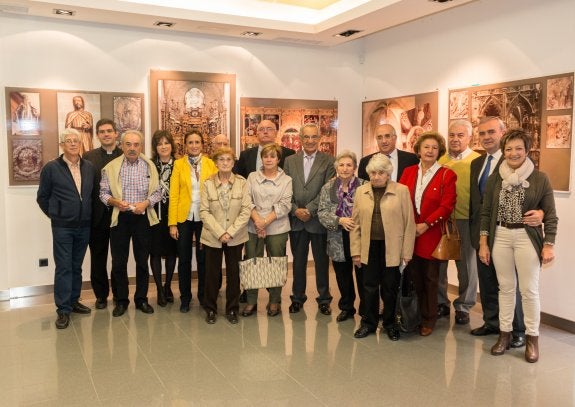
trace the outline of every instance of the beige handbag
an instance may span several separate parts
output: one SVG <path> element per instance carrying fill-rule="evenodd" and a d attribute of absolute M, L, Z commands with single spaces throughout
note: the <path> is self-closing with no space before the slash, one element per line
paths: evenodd
<path fill-rule="evenodd" d="M 461 244 L 461 240 L 455 219 L 451 218 L 443 222 L 441 226 L 442 236 L 437 246 L 431 256 L 439 260 L 460 260 Z"/>
<path fill-rule="evenodd" d="M 244 289 L 252 289 L 278 287 L 283 287 L 287 280 L 287 256 L 281 257 L 257 257 L 239 262 L 240 274 L 240 282 Z"/>

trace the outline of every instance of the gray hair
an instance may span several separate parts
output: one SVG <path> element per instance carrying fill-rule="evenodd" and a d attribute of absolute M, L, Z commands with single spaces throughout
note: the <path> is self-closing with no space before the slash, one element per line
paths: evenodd
<path fill-rule="evenodd" d="M 357 157 L 355 153 L 349 150 L 344 150 L 338 154 L 335 158 L 334 164 L 334 168 L 337 170 L 338 165 L 340 160 L 344 158 L 349 158 L 353 161 L 354 167 L 355 168 L 357 168 Z"/>
<path fill-rule="evenodd" d="M 128 129 L 121 135 L 121 143 L 123 143 L 125 138 L 128 134 L 133 134 L 137 135 L 140 139 L 140 143 L 143 143 L 144 141 L 144 137 L 142 133 L 140 131 L 136 130 Z"/>
<path fill-rule="evenodd" d="M 313 128 L 317 129 L 317 134 L 320 135 L 320 129 L 318 124 L 314 122 L 307 122 L 309 123 L 305 123 L 300 129 L 300 137 L 303 137 L 303 130 L 306 128 Z"/>
<path fill-rule="evenodd" d="M 458 119 L 451 122 L 448 129 L 449 133 L 453 127 L 457 127 L 461 126 L 466 128 L 468 136 L 472 136 L 473 132 L 473 128 L 471 123 L 467 120 L 462 119 Z"/>
<path fill-rule="evenodd" d="M 493 120 L 497 121 L 498 124 L 501 131 L 504 133 L 506 129 L 506 125 L 505 124 L 501 118 L 496 116 L 485 116 L 480 119 L 478 125 L 480 125 L 484 124 Z"/>
<path fill-rule="evenodd" d="M 71 135 L 73 135 L 77 137 L 81 144 L 81 137 L 80 132 L 75 129 L 71 128 L 66 128 L 68 129 L 64 129 L 59 135 L 59 143 L 65 143 L 66 137 L 66 136 Z"/>
<path fill-rule="evenodd" d="M 366 167 L 366 171 L 368 174 L 371 173 L 384 172 L 391 176 L 393 172 L 393 165 L 390 160 L 386 155 L 380 153 L 376 153 L 378 154 L 373 155 Z"/>

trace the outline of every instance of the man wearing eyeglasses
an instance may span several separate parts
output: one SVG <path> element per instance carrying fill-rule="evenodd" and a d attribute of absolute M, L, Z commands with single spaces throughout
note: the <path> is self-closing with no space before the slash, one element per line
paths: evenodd
<path fill-rule="evenodd" d="M 397 181 L 401 176 L 405 168 L 409 166 L 418 164 L 419 160 L 415 154 L 397 149 L 396 147 L 397 137 L 396 132 L 393 126 L 389 124 L 378 124 L 374 130 L 374 137 L 378 145 L 379 151 L 364 157 L 360 161 L 358 169 L 358 177 L 369 181 L 369 177 L 366 170 L 367 165 L 373 156 L 378 153 L 385 154 L 390 160 L 393 166 L 393 172 L 391 178 L 392 181 Z"/>
<path fill-rule="evenodd" d="M 139 131 L 129 130 L 122 134 L 121 147 L 123 155 L 113 160 L 103 168 L 100 186 L 100 200 L 105 204 L 112 207 L 110 238 L 112 258 L 112 275 L 116 285 L 116 305 L 112 314 L 115 318 L 124 314 L 129 303 L 129 286 L 127 269 L 130 241 L 133 240 L 133 251 L 136 264 L 136 290 L 134 296 L 135 307 L 148 315 L 155 312 L 148 302 L 147 296 L 149 281 L 148 261 L 150 246 L 151 227 L 159 222 L 154 207 L 162 198 L 158 175 L 155 164 L 141 153 L 143 146 L 143 136 Z"/>
<path fill-rule="evenodd" d="M 275 143 L 277 136 L 277 129 L 275 123 L 270 120 L 263 120 L 258 124 L 257 131 L 257 135 L 259 146 L 251 148 L 241 152 L 239 158 L 234 165 L 233 172 L 242 176 L 247 179 L 248 175 L 252 172 L 261 167 L 261 150 L 266 144 Z M 283 168 L 285 158 L 296 153 L 295 151 L 289 148 L 281 146 L 282 154 L 278 167 Z"/>
<path fill-rule="evenodd" d="M 92 206 L 92 221 L 89 247 L 91 268 L 90 277 L 92 288 L 96 298 L 95 309 L 106 309 L 110 286 L 107 267 L 110 233 L 110 225 L 112 212 L 111 208 L 103 204 L 99 199 L 101 175 L 101 171 L 105 165 L 122 154 L 122 150 L 117 146 L 117 133 L 114 120 L 103 118 L 96 123 L 96 134 L 101 146 L 85 153 L 82 157 L 91 162 L 96 172 L 94 183 Z M 115 281 L 112 275 L 111 284 L 113 297 L 116 297 L 116 288 Z"/>
<path fill-rule="evenodd" d="M 293 280 L 290 313 L 298 313 L 307 299 L 306 292 L 306 273 L 310 242 L 315 266 L 316 286 L 319 295 L 316 299 L 320 312 L 325 315 L 331 315 L 330 303 L 332 299 L 329 289 L 329 278 L 328 271 L 329 265 L 327 253 L 327 230 L 320 224 L 317 214 L 320 193 L 322 186 L 335 176 L 334 160 L 332 156 L 318 151 L 320 139 L 319 126 L 315 123 L 306 123 L 302 128 L 300 134 L 303 150 L 285 159 L 284 172 L 291 177 L 293 190 L 290 218 L 291 227 L 290 236 L 290 244 L 293 257 Z"/>
<path fill-rule="evenodd" d="M 58 316 L 55 324 L 58 329 L 64 329 L 68 327 L 71 313 L 89 314 L 91 310 L 79 302 L 82 282 L 82 265 L 89 241 L 92 210 L 92 194 L 95 171 L 91 163 L 80 157 L 81 141 L 81 134 L 76 129 L 66 129 L 59 136 L 60 147 L 64 153 L 57 158 L 47 163 L 42 170 L 37 195 L 37 202 L 42 211 L 50 218 L 51 222 L 53 242 L 53 253 L 55 265 L 54 288 L 54 297 Z"/>

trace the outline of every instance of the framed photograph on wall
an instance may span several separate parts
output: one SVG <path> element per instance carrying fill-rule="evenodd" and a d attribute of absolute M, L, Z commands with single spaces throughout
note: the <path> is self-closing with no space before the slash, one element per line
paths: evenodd
<path fill-rule="evenodd" d="M 307 123 L 314 123 L 318 125 L 320 132 L 319 150 L 328 154 L 335 156 L 337 152 L 338 112 L 338 101 L 322 100 L 288 99 L 258 98 L 247 98 L 240 98 L 241 133 L 240 140 L 240 151 L 258 145 L 256 130 L 259 123 L 263 120 L 270 120 L 275 124 L 278 131 L 276 142 L 283 146 L 298 151 L 302 148 L 299 136 L 301 126 Z"/>
<path fill-rule="evenodd" d="M 383 124 L 393 125 L 397 135 L 396 147 L 401 150 L 413 152 L 413 146 L 420 134 L 426 131 L 437 130 L 438 114 L 438 91 L 425 93 L 362 102 L 362 155 L 366 156 L 378 150 L 374 135 L 374 131 L 377 126 Z"/>
<path fill-rule="evenodd" d="M 203 135 L 205 153 L 211 154 L 211 141 L 217 134 L 224 134 L 229 138 L 231 147 L 235 150 L 236 140 L 236 74 L 228 74 L 151 70 L 150 75 L 150 87 L 151 117 L 152 132 L 160 129 L 169 131 L 172 135 L 176 144 L 176 157 L 184 156 L 184 136 L 191 130 L 197 130 Z"/>

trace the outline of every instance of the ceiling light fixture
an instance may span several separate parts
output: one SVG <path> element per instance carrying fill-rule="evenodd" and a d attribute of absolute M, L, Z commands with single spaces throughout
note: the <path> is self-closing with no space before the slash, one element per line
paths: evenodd
<path fill-rule="evenodd" d="M 246 37 L 257 37 L 263 34 L 260 32 L 248 31 L 244 31 L 246 32 L 243 32 L 239 35 Z"/>
<path fill-rule="evenodd" d="M 337 37 L 344 37 L 346 38 L 356 34 L 362 31 L 360 30 L 356 30 L 350 29 L 352 30 L 348 30 L 335 35 Z"/>
<path fill-rule="evenodd" d="M 73 16 L 77 13 L 76 12 L 72 10 L 58 9 L 53 9 L 53 13 L 57 15 L 69 16 Z"/>
<path fill-rule="evenodd" d="M 432 2 L 444 3 L 449 1 L 453 1 L 451 0 L 428 0 Z"/>
<path fill-rule="evenodd" d="M 153 25 L 155 26 L 169 28 L 175 25 L 175 23 L 170 22 L 156 21 Z"/>

